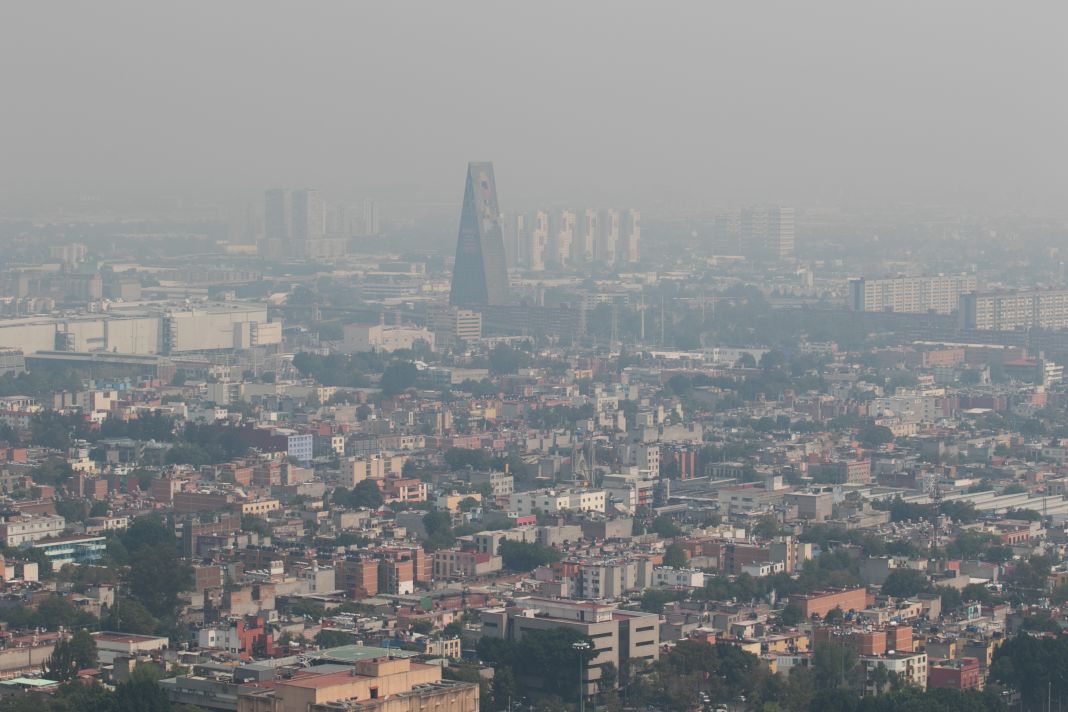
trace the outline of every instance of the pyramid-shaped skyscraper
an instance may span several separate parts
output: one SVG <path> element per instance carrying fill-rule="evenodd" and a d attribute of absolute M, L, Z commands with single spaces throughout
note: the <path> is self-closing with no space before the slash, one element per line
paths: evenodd
<path fill-rule="evenodd" d="M 449 304 L 467 307 L 504 304 L 508 301 L 509 287 L 504 248 L 502 226 L 496 191 L 492 162 L 473 162 L 468 165 L 467 178 L 463 202 Z"/>

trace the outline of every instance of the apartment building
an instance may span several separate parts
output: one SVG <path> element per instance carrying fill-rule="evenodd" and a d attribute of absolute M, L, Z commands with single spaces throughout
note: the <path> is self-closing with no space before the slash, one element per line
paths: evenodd
<path fill-rule="evenodd" d="M 977 278 L 972 275 L 939 276 L 929 277 L 898 277 L 879 279 L 858 278 L 850 280 L 851 307 L 854 311 L 873 312 L 889 312 L 923 314 L 929 313 L 950 314 L 957 312 L 962 295 L 977 290 Z"/>
<path fill-rule="evenodd" d="M 555 490 L 547 489 L 512 493 L 509 497 L 509 510 L 520 516 L 527 516 L 538 512 L 554 514 L 565 511 L 586 511 L 605 512 L 606 494 L 605 490 L 572 489 L 568 490 Z"/>
<path fill-rule="evenodd" d="M 888 673 L 894 673 L 905 683 L 923 690 L 927 690 L 928 678 L 928 661 L 926 652 L 898 652 L 894 651 L 883 655 L 861 656 L 861 662 L 864 667 L 865 675 L 864 692 L 866 696 L 872 696 L 887 691 L 878 683 L 874 673 L 881 666 L 885 668 Z"/>
<path fill-rule="evenodd" d="M 976 292 L 962 297 L 960 316 L 962 324 L 966 329 L 1008 331 L 1031 328 L 1050 329 L 1068 329 L 1068 289 L 1038 290 L 991 292 Z"/>
<path fill-rule="evenodd" d="M 26 543 L 31 543 L 46 538 L 56 537 L 64 531 L 66 524 L 64 517 L 57 515 L 40 514 L 27 516 L 19 515 L 5 518 L 0 524 L 0 540 L 6 548 L 15 548 Z"/>

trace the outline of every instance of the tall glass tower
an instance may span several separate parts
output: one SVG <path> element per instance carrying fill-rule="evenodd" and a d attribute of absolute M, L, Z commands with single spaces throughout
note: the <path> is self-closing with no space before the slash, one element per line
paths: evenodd
<path fill-rule="evenodd" d="M 471 162 L 468 168 L 449 303 L 458 306 L 500 305 L 508 301 L 509 287 L 503 238 L 501 215 L 499 210 L 492 162 Z"/>

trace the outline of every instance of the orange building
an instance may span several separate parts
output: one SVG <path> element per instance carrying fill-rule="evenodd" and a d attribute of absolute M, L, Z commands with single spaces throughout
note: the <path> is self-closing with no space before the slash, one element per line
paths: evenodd
<path fill-rule="evenodd" d="M 826 591 L 807 594 L 795 594 L 790 597 L 790 602 L 800 606 L 805 618 L 817 615 L 822 618 L 836 608 L 840 608 L 843 612 L 863 610 L 867 605 L 867 590 L 864 586 L 859 588 L 833 591 Z"/>

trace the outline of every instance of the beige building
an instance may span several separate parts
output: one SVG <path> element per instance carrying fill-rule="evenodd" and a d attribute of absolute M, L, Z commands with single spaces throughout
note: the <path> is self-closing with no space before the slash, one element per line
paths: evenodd
<path fill-rule="evenodd" d="M 357 661 L 351 670 L 316 675 L 314 669 L 277 682 L 271 689 L 252 688 L 238 696 L 237 712 L 340 712 L 344 710 L 386 712 L 415 712 L 419 710 L 434 710 L 438 712 L 478 712 L 478 684 L 442 681 L 440 666 L 415 663 L 408 659 L 380 657 Z"/>
<path fill-rule="evenodd" d="M 478 343 L 482 337 L 482 316 L 480 312 L 452 306 L 428 309 L 427 316 L 428 329 L 434 334 L 436 347 L 444 349 L 452 349 L 462 345 L 472 346 Z"/>
<path fill-rule="evenodd" d="M 341 350 L 347 353 L 363 352 L 372 350 L 390 352 L 400 349 L 411 349 L 418 341 L 424 341 L 433 349 L 435 342 L 434 333 L 422 327 L 376 324 L 352 324 L 344 326 Z"/>
<path fill-rule="evenodd" d="M 481 615 L 482 635 L 518 641 L 532 631 L 568 628 L 594 640 L 594 650 L 587 656 L 587 694 L 592 694 L 597 688 L 603 668 L 610 663 L 624 672 L 632 661 L 654 662 L 659 659 L 659 639 L 660 617 L 655 614 L 617 609 L 614 605 L 540 598 L 524 598 L 516 600 L 513 606 L 483 610 Z"/>

